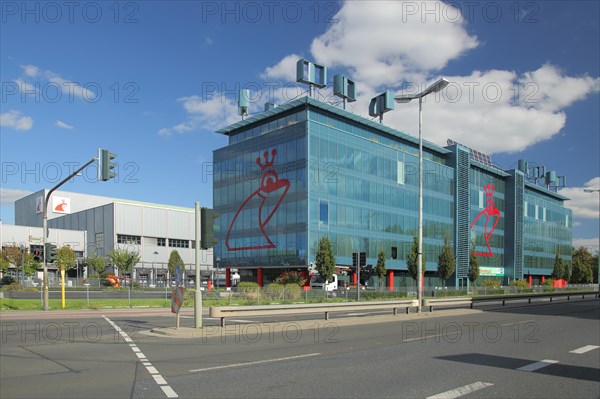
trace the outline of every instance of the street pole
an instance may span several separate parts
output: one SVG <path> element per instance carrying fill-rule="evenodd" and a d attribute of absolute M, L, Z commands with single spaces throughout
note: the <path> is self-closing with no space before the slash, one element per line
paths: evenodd
<path fill-rule="evenodd" d="M 194 312 L 195 320 L 195 328 L 202 328 L 202 302 L 201 281 L 200 258 L 201 235 L 200 231 L 201 221 L 201 212 L 200 203 L 196 201 L 195 206 L 195 280 Z"/>
<path fill-rule="evenodd" d="M 418 303 L 417 312 L 421 313 L 421 308 L 423 292 L 422 293 L 423 279 L 423 272 L 422 274 L 423 267 L 422 263 L 423 239 L 423 169 L 422 128 L 422 101 L 423 95 L 419 99 L 419 183 L 419 199 L 418 222 L 418 243 L 417 266 L 418 280 L 417 297 Z"/>
<path fill-rule="evenodd" d="M 49 311 L 48 286 L 48 275 L 46 245 L 49 233 L 48 228 L 48 222 L 47 209 L 50 198 L 53 192 L 65 183 L 78 174 L 89 165 L 97 160 L 96 158 L 92 158 L 92 159 L 76 170 L 56 185 L 49 190 L 47 194 L 43 198 L 43 232 L 42 243 L 44 248 L 43 255 L 43 311 Z"/>
<path fill-rule="evenodd" d="M 21 275 L 21 286 L 24 287 L 25 283 L 24 264 L 24 254 L 25 248 L 24 244 L 21 244 L 22 266 Z"/>
<path fill-rule="evenodd" d="M 421 308 L 423 292 L 422 290 L 423 282 L 423 234 L 423 153 L 422 130 L 422 98 L 433 93 L 439 92 L 449 84 L 447 80 L 442 78 L 427 88 L 421 93 L 414 95 L 401 95 L 395 96 L 395 101 L 399 103 L 405 103 L 415 99 L 419 99 L 419 189 L 418 187 L 419 195 L 418 230 L 417 278 L 417 299 L 419 303 L 417 308 L 417 312 L 421 313 Z"/>

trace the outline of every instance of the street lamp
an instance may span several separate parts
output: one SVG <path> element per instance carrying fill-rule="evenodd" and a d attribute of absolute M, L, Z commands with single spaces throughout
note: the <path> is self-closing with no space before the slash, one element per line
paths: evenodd
<path fill-rule="evenodd" d="M 422 161 L 423 157 L 422 146 L 422 99 L 427 95 L 438 92 L 445 88 L 450 82 L 442 77 L 422 92 L 414 95 L 398 95 L 393 99 L 398 103 L 407 103 L 414 99 L 419 99 L 419 201 L 418 224 L 418 242 L 417 271 L 418 277 L 417 282 L 418 286 L 417 291 L 417 299 L 419 303 L 417 310 L 420 314 L 421 310 L 423 277 L 422 266 L 423 217 L 423 172 Z"/>
<path fill-rule="evenodd" d="M 598 192 L 599 194 L 599 214 L 600 212 L 600 189 L 584 189 L 583 191 L 587 193 L 591 193 Z M 599 291 L 600 289 L 600 258 L 599 256 L 598 274 L 597 279 L 598 277 L 598 281 Z M 599 221 L 599 232 L 600 230 L 600 219 Z M 600 248 L 599 251 L 600 253 Z"/>

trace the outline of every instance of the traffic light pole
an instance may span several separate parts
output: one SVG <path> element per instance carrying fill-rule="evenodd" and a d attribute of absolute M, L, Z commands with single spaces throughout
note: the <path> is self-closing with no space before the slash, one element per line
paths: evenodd
<path fill-rule="evenodd" d="M 81 167 L 72 173 L 56 185 L 50 189 L 44 198 L 43 209 L 43 245 L 44 249 L 43 254 L 43 303 L 43 311 L 49 311 L 48 283 L 48 271 L 47 264 L 46 243 L 49 235 L 47 221 L 47 209 L 51 194 L 65 183 L 82 171 L 84 169 L 97 160 L 95 157 Z"/>

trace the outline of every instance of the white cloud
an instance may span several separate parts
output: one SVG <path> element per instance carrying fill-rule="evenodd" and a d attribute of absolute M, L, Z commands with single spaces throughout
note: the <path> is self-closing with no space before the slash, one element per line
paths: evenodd
<path fill-rule="evenodd" d="M 12 205 L 15 201 L 28 195 L 32 193 L 32 192 L 25 190 L 16 189 L 0 188 L 0 204 L 5 205 Z"/>
<path fill-rule="evenodd" d="M 350 1 L 345 3 L 334 17 L 338 22 L 322 35 L 314 39 L 311 48 L 314 61 L 330 68 L 329 76 L 342 71 L 357 83 L 358 100 L 347 108 L 351 111 L 364 116 L 368 116 L 368 105 L 371 98 L 386 89 L 399 94 L 418 93 L 440 77 L 440 72 L 447 64 L 478 46 L 477 38 L 468 34 L 459 10 L 441 2 L 372 2 Z M 565 108 L 600 90 L 600 78 L 568 76 L 552 64 L 543 64 L 536 70 L 521 72 L 502 70 L 474 71 L 467 75 L 445 77 L 452 83 L 443 92 L 424 98 L 423 138 L 444 147 L 448 137 L 487 154 L 521 151 L 537 143 L 550 139 L 561 132 L 566 124 Z M 384 124 L 416 136 L 418 132 L 418 102 L 414 101 L 410 104 L 396 104 L 394 111 L 384 115 Z M 274 66 L 266 69 L 262 76 L 287 78 L 284 69 L 293 75 L 298 57 L 293 54 L 285 57 Z M 275 96 L 278 101 L 283 96 Z"/>
<path fill-rule="evenodd" d="M 574 102 L 584 99 L 589 93 L 598 92 L 600 89 L 600 78 L 593 78 L 588 76 L 576 77 L 572 77 L 564 76 L 558 68 L 550 64 L 546 64 L 537 70 L 532 72 L 527 72 L 519 81 L 522 88 L 529 87 L 529 95 L 521 97 L 525 102 L 529 96 L 534 100 L 539 100 L 527 103 L 526 105 L 531 106 L 548 111 L 554 112 L 569 106 Z"/>
<path fill-rule="evenodd" d="M 310 51 L 313 61 L 328 67 L 329 83 L 334 73 L 343 73 L 356 82 L 358 100 L 347 107 L 349 111 L 368 117 L 368 106 L 370 99 L 385 89 L 398 93 L 417 93 L 439 78 L 444 67 L 450 62 L 476 49 L 479 44 L 477 37 L 469 34 L 459 8 L 440 2 L 347 1 L 341 6 L 328 30 L 313 40 Z M 522 151 L 531 146 L 550 139 L 559 134 L 566 124 L 566 108 L 574 103 L 600 91 L 600 78 L 587 76 L 568 76 L 554 65 L 544 64 L 531 71 L 492 70 L 477 71 L 457 76 L 445 76 L 452 84 L 442 92 L 425 98 L 423 116 L 423 138 L 444 147 L 448 137 L 487 154 Z M 165 131 L 193 130 L 200 125 L 218 128 L 238 119 L 234 101 L 201 101 L 195 96 L 179 99 L 190 116 L 189 120 Z M 259 109 L 264 101 L 284 102 L 294 98 L 307 89 L 304 85 L 294 86 L 297 60 L 303 57 L 293 53 L 284 56 L 274 65 L 264 69 L 260 77 L 281 84 L 274 91 L 270 89 L 268 95 L 251 93 L 252 108 Z M 407 104 L 396 104 L 395 110 L 384 115 L 384 124 L 416 136 L 418 132 L 418 101 Z M 321 99 L 332 100 L 330 87 L 316 91 Z"/>
<path fill-rule="evenodd" d="M 71 101 L 75 98 L 82 99 L 88 101 L 93 101 L 97 100 L 97 94 L 93 91 L 71 80 L 63 78 L 61 75 L 49 70 L 43 70 L 36 66 L 32 65 L 22 65 L 23 76 L 13 80 L 18 86 L 20 91 L 29 94 L 36 93 L 40 96 L 40 87 L 46 88 L 52 84 L 59 87 L 53 89 L 52 93 L 59 89 L 60 96 Z M 90 87 L 94 87 L 96 84 L 90 84 Z"/>
<path fill-rule="evenodd" d="M 40 72 L 39 68 L 33 65 L 23 65 L 21 66 L 26 76 L 30 77 L 34 77 L 38 76 Z"/>
<path fill-rule="evenodd" d="M 185 133 L 202 129 L 215 130 L 240 120 L 240 116 L 237 115 L 237 103 L 227 97 L 216 94 L 209 99 L 203 99 L 196 95 L 180 98 L 177 101 L 182 103 L 184 108 L 188 114 L 187 120 L 170 128 L 164 128 L 159 131 L 159 135 L 168 136 L 178 133 Z"/>
<path fill-rule="evenodd" d="M 599 250 L 600 237 L 596 237 L 594 238 L 579 238 L 573 239 L 573 247 L 576 248 L 585 247 L 589 249 L 592 254 L 596 254 Z"/>
<path fill-rule="evenodd" d="M 295 54 L 290 54 L 282 59 L 275 65 L 271 67 L 267 67 L 260 77 L 265 80 L 280 80 L 288 82 L 296 82 L 296 62 L 303 57 Z"/>
<path fill-rule="evenodd" d="M 590 193 L 583 190 L 588 189 L 595 190 L 600 189 L 600 177 L 596 177 L 585 183 L 584 187 L 571 187 L 560 189 L 558 193 L 570 199 L 570 200 L 566 202 L 566 206 L 572 209 L 574 217 L 590 219 L 596 219 L 600 217 L 599 212 L 599 202 L 600 200 L 598 191 Z"/>
<path fill-rule="evenodd" d="M 33 123 L 33 119 L 28 116 L 23 116 L 21 112 L 16 110 L 9 110 L 9 111 L 0 115 L 0 126 L 11 128 L 18 130 L 28 130 L 32 128 Z"/>
<path fill-rule="evenodd" d="M 74 127 L 60 120 L 57 120 L 54 125 L 60 128 L 67 129 L 74 129 Z"/>
<path fill-rule="evenodd" d="M 455 59 L 478 45 L 477 38 L 467 33 L 459 10 L 440 2 L 347 1 L 333 18 L 338 21 L 326 32 L 312 41 L 311 51 L 317 62 L 326 66 L 347 68 L 356 81 L 375 87 L 395 85 L 419 75 L 424 71 L 434 71 L 442 69 L 451 60 Z M 437 15 L 424 14 L 425 7 L 430 10 L 438 10 Z M 414 10 L 414 6 L 423 10 Z M 450 14 L 453 18 L 445 18 Z"/>

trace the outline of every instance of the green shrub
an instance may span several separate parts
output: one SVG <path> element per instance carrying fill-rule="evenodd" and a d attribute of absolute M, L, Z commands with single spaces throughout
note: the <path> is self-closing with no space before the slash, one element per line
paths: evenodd
<path fill-rule="evenodd" d="M 525 288 L 530 288 L 529 283 L 525 280 L 512 280 L 509 285 L 514 287 Z"/>
<path fill-rule="evenodd" d="M 435 292 L 435 296 L 438 297 L 448 297 L 463 296 L 467 296 L 467 291 L 465 290 L 438 290 L 436 291 Z"/>
<path fill-rule="evenodd" d="M 554 282 L 555 280 L 551 278 L 547 279 L 546 279 L 543 284 L 544 286 L 550 288 L 554 288 Z"/>
<path fill-rule="evenodd" d="M 0 281 L 2 285 L 9 285 L 15 283 L 16 280 L 11 276 L 7 275 L 4 275 Z"/>
<path fill-rule="evenodd" d="M 408 294 L 404 291 L 361 291 L 361 299 L 368 300 L 382 299 L 385 300 L 393 300 L 401 298 L 405 298 Z"/>
<path fill-rule="evenodd" d="M 252 300 L 257 300 L 259 296 L 259 287 L 257 283 L 251 282 L 240 282 L 237 287 L 237 291 L 239 295 L 245 299 Z"/>
<path fill-rule="evenodd" d="M 483 281 L 481 285 L 484 287 L 490 287 L 497 288 L 501 285 L 501 281 L 499 280 L 491 279 L 487 279 Z"/>

